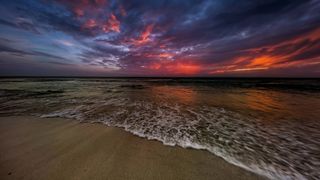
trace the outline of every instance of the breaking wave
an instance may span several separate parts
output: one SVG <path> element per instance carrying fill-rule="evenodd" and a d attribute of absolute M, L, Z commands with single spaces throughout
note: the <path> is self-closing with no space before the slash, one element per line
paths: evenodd
<path fill-rule="evenodd" d="M 284 129 L 265 126 L 259 119 L 253 119 L 231 111 L 222 108 L 218 108 L 202 106 L 197 108 L 184 107 L 181 105 L 164 103 L 160 104 L 144 101 L 136 101 L 132 102 L 128 99 L 122 98 L 115 98 L 101 103 L 90 105 L 81 105 L 70 108 L 57 111 L 43 115 L 41 117 L 56 117 L 73 118 L 85 122 L 100 122 L 109 126 L 119 127 L 135 135 L 149 139 L 161 141 L 165 145 L 206 150 L 225 159 L 227 161 L 231 163 L 253 172 L 258 173 L 271 179 L 308 179 L 312 178 L 317 179 L 319 175 L 318 169 L 316 169 L 319 159 L 310 159 L 310 157 L 315 157 L 319 147 L 317 143 L 303 144 L 309 141 L 304 139 L 305 135 L 300 135 L 296 132 L 290 131 L 290 127 L 286 127 L 286 132 L 280 133 Z M 307 164 L 303 164 L 307 158 L 309 158 Z"/>

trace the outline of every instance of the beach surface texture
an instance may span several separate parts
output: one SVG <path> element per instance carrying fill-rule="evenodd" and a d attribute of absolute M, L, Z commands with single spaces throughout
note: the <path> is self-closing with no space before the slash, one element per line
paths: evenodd
<path fill-rule="evenodd" d="M 249 179 L 263 179 L 263 178 L 241 168 L 230 164 L 220 158 L 205 151 L 166 146 L 157 141 L 150 141 L 146 139 L 135 136 L 118 128 L 108 127 L 104 125 L 95 123 L 82 123 L 73 120 L 58 118 L 41 118 L 30 116 L 12 116 L 8 117 L 0 117 L 0 179 L 4 180 L 23 179 L 132 179 Z"/>

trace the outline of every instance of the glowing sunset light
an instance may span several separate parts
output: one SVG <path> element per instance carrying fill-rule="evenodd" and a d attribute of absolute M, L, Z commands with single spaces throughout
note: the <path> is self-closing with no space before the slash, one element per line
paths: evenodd
<path fill-rule="evenodd" d="M 236 72 L 239 71 L 252 71 L 261 70 L 265 70 L 269 68 L 267 67 L 259 67 L 255 68 L 247 68 L 237 69 L 231 70 Z"/>
<path fill-rule="evenodd" d="M 178 63 L 175 68 L 173 68 L 176 73 L 187 74 L 195 74 L 199 72 L 200 70 L 200 66 L 198 65 L 188 64 L 184 64 Z"/>
<path fill-rule="evenodd" d="M 260 67 L 258 66 L 266 67 L 271 66 L 274 62 L 275 64 L 275 60 L 272 58 L 267 56 L 263 56 L 261 57 L 260 57 L 253 59 L 251 63 L 247 66 L 252 67 L 258 67 L 256 66 Z"/>

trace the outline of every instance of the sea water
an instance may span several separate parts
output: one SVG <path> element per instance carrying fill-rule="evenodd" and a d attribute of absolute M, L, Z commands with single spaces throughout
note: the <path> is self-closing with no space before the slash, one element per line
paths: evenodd
<path fill-rule="evenodd" d="M 223 158 L 227 161 L 248 170 L 273 179 L 320 179 L 320 79 L 238 79 L 222 78 L 218 79 L 210 78 L 71 78 L 33 78 L 22 79 L 16 78 L 6 79 L 2 78 L 0 82 L 0 116 L 17 115 L 33 115 L 47 118 L 54 117 L 72 118 L 82 122 L 99 122 L 110 126 L 119 127 L 134 134 L 148 139 L 161 141 L 166 145 L 206 150 Z"/>

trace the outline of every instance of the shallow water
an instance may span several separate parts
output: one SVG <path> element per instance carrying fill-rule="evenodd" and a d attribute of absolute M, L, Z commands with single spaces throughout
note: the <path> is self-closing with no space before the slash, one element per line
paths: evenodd
<path fill-rule="evenodd" d="M 112 126 L 120 127 L 128 131 L 140 136 L 161 141 L 167 145 L 204 149 L 224 158 L 229 162 L 273 179 L 320 179 L 320 81 L 316 79 L 187 79 L 124 79 L 102 79 L 89 79 L 66 78 L 62 79 L 0 79 L 0 115 L 35 115 L 43 117 L 63 117 L 76 119 L 80 121 L 99 122 Z"/>

